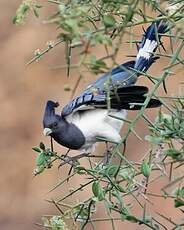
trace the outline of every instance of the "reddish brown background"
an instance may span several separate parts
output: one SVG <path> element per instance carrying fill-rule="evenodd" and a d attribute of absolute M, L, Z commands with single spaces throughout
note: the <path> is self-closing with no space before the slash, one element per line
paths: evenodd
<path fill-rule="evenodd" d="M 47 193 L 50 188 L 61 178 L 67 173 L 67 169 L 64 168 L 58 172 L 57 167 L 33 179 L 33 171 L 35 164 L 34 160 L 36 155 L 30 148 L 37 145 L 39 141 L 50 142 L 42 134 L 42 115 L 44 105 L 47 99 L 57 100 L 62 104 L 66 104 L 70 97 L 70 92 L 64 92 L 63 88 L 64 84 L 74 84 L 77 79 L 74 70 L 70 79 L 67 79 L 65 71 L 57 70 L 52 70 L 52 67 L 65 64 L 63 46 L 58 47 L 56 52 L 51 52 L 44 57 L 39 63 L 35 63 L 30 66 L 26 67 L 25 63 L 29 60 L 34 51 L 38 48 L 44 48 L 47 41 L 55 38 L 56 31 L 54 27 L 43 25 L 41 21 L 44 19 L 44 11 L 40 21 L 30 17 L 27 25 L 17 27 L 12 24 L 11 19 L 20 1 L 16 0 L 12 1 L 1 0 L 0 17 L 0 26 L 1 30 L 0 37 L 0 106 L 1 110 L 0 119 L 0 129 L 1 133 L 0 144 L 1 148 L 0 161 L 0 230 L 26 230 L 39 229 L 34 223 L 40 221 L 42 214 L 55 214 L 57 210 L 43 200 L 54 197 L 58 194 L 61 195 L 81 182 L 80 179 L 69 182 L 65 189 L 66 191 L 60 189 L 55 193 Z M 128 151 L 128 159 L 139 160 L 148 146 L 140 142 L 135 136 L 131 136 L 129 140 Z M 153 209 L 163 211 L 167 216 L 171 215 L 175 217 L 176 213 L 172 209 L 173 203 L 161 200 L 156 202 Z M 178 68 L 176 75 L 168 81 L 169 91 L 171 93 L 178 92 L 177 83 L 182 80 L 183 72 Z M 152 74 L 159 75 L 163 67 L 167 64 L 167 60 L 163 58 L 149 70 Z M 123 44 L 119 53 L 119 63 L 129 59 L 123 54 L 130 53 L 128 46 Z M 147 229 L 147 228 L 125 222 L 118 224 L 120 230 L 124 226 L 128 229 Z M 144 122 L 140 121 L 137 126 L 139 134 L 144 138 L 148 131 Z M 110 226 L 108 222 L 97 225 L 99 229 Z M 85 85 L 96 76 L 92 75 L 80 85 Z M 154 185 L 152 190 L 156 191 L 160 184 Z M 61 152 L 66 150 L 57 146 L 57 150 Z M 140 34 L 140 28 L 136 28 L 135 33 Z M 134 117 L 135 113 L 129 113 L 129 118 Z M 169 46 L 167 38 L 165 40 L 165 47 Z M 98 50 L 99 57 L 103 53 Z M 89 191 L 85 191 L 85 197 Z M 132 53 L 136 50 L 134 46 Z M 140 80 L 139 83 L 143 82 L 145 80 Z M 97 214 L 100 215 L 100 210 Z"/>

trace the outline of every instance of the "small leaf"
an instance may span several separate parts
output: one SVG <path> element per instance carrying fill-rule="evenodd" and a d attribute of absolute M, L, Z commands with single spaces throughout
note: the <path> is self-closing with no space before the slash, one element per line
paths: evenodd
<path fill-rule="evenodd" d="M 162 138 L 160 137 L 158 137 L 147 135 L 145 136 L 145 140 L 152 143 L 152 144 L 156 144 L 157 145 L 162 143 Z"/>
<path fill-rule="evenodd" d="M 95 181 L 92 186 L 92 190 L 94 195 L 96 196 L 94 197 L 97 197 L 99 201 L 102 201 L 104 198 L 105 197 L 104 192 L 99 183 L 100 182 Z"/>
<path fill-rule="evenodd" d="M 120 185 L 120 184 L 116 184 L 116 188 L 121 192 L 125 193 L 127 191 L 124 189 L 125 188 Z"/>
<path fill-rule="evenodd" d="M 33 10 L 34 14 L 37 18 L 39 17 L 39 13 L 37 9 L 38 8 L 34 8 Z"/>
<path fill-rule="evenodd" d="M 131 221 L 129 222 L 136 223 L 140 221 L 134 216 L 130 215 L 126 215 L 126 220 Z"/>
<path fill-rule="evenodd" d="M 42 5 L 38 3 L 37 2 L 34 6 L 39 9 L 40 8 L 42 8 Z"/>
<path fill-rule="evenodd" d="M 127 216 L 130 216 L 130 214 L 127 208 L 125 207 L 124 206 L 121 210 L 121 220 L 123 221 L 127 219 Z"/>
<path fill-rule="evenodd" d="M 154 224 L 155 230 L 160 230 L 160 228 L 158 224 Z"/>
<path fill-rule="evenodd" d="M 142 174 L 146 177 L 149 177 L 151 170 L 149 165 L 145 162 L 143 162 L 141 166 L 141 170 Z"/>
<path fill-rule="evenodd" d="M 21 7 L 21 11 L 24 15 L 29 9 L 29 6 L 28 5 L 24 5 L 24 3 Z"/>
<path fill-rule="evenodd" d="M 80 33 L 78 24 L 77 20 L 73 19 L 68 19 L 67 21 L 66 19 L 64 26 L 63 24 L 64 28 L 65 29 L 70 32 L 75 33 L 73 34 L 78 35 Z"/>
<path fill-rule="evenodd" d="M 80 175 L 87 173 L 86 172 L 84 167 L 80 166 L 76 166 L 75 169 L 76 172 Z"/>
<path fill-rule="evenodd" d="M 98 195 L 98 200 L 100 201 L 104 200 L 105 196 L 104 193 L 105 192 L 101 189 Z"/>
<path fill-rule="evenodd" d="M 36 159 L 36 162 L 37 166 L 43 165 L 45 162 L 45 154 L 44 153 L 40 153 Z"/>
<path fill-rule="evenodd" d="M 120 166 L 115 165 L 111 165 L 108 169 L 107 167 L 107 174 L 111 177 L 117 176 L 116 175 L 118 171 L 119 167 Z"/>
<path fill-rule="evenodd" d="M 41 166 L 37 166 L 35 170 L 34 169 L 34 174 L 35 176 L 43 172 L 45 168 L 43 165 L 39 165 Z"/>
<path fill-rule="evenodd" d="M 33 147 L 32 149 L 37 152 L 41 153 L 41 151 L 39 147 Z"/>
<path fill-rule="evenodd" d="M 175 204 L 176 209 L 177 208 L 183 206 L 184 206 L 184 200 L 178 199 L 176 199 L 174 200 Z"/>
<path fill-rule="evenodd" d="M 16 24 L 17 20 L 17 16 L 13 16 L 12 19 L 13 24 Z"/>
<path fill-rule="evenodd" d="M 71 86 L 67 84 L 65 84 L 64 87 L 64 91 L 71 91 Z"/>
<path fill-rule="evenodd" d="M 164 151 L 166 155 L 171 157 L 176 160 L 178 160 L 182 158 L 182 153 L 179 151 L 173 148 L 169 148 L 171 149 L 168 149 Z"/>
<path fill-rule="evenodd" d="M 92 191 L 95 197 L 98 197 L 99 189 L 99 182 L 95 181 L 94 182 L 92 185 Z"/>
<path fill-rule="evenodd" d="M 103 20 L 105 27 L 113 27 L 115 25 L 116 21 L 113 16 L 109 15 L 104 15 Z"/>
<path fill-rule="evenodd" d="M 180 198 L 184 198 L 184 187 L 180 188 L 177 190 L 177 196 L 182 197 Z"/>
<path fill-rule="evenodd" d="M 40 149 L 45 150 L 45 146 L 43 142 L 40 142 L 40 146 L 39 144 Z"/>

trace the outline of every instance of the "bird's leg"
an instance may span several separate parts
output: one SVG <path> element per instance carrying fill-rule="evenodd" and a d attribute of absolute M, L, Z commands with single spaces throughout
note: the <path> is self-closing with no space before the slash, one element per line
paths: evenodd
<path fill-rule="evenodd" d="M 73 157 L 71 157 L 71 160 L 75 162 L 84 157 L 85 157 L 89 155 L 89 153 L 84 153 L 77 155 Z"/>
<path fill-rule="evenodd" d="M 78 160 L 81 158 L 89 155 L 89 153 L 84 153 L 79 155 L 78 155 L 74 157 L 70 157 L 73 158 L 71 160 L 76 162 Z M 74 165 L 71 165 L 70 170 L 69 168 L 68 177 L 70 175 Z M 68 183 L 68 180 L 67 181 Z"/>
<path fill-rule="evenodd" d="M 66 160 L 64 157 L 63 161 L 65 161 L 61 163 L 58 168 L 59 168 L 67 163 L 71 165 L 71 166 L 75 166 L 78 160 L 84 157 L 89 155 L 89 153 L 83 153 L 76 156 L 72 157 L 69 156 L 66 156 Z"/>
<path fill-rule="evenodd" d="M 105 165 L 108 163 L 111 156 L 111 150 L 112 146 L 109 146 L 107 141 L 105 142 L 106 146 L 106 150 L 104 154 L 103 163 Z"/>
<path fill-rule="evenodd" d="M 60 159 L 64 162 L 62 163 L 58 166 L 58 169 L 65 164 L 67 163 L 72 165 L 70 166 L 73 166 L 71 162 L 70 161 L 70 157 L 68 156 L 68 152 L 69 153 L 71 149 L 68 149 L 64 155 L 62 154 L 60 157 Z"/>
<path fill-rule="evenodd" d="M 65 157 L 67 157 L 69 152 L 70 152 L 71 149 L 68 149 L 64 156 Z"/>

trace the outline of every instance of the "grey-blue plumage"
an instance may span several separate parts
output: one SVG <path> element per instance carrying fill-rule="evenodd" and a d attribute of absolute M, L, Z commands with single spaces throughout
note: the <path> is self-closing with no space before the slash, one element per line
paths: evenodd
<path fill-rule="evenodd" d="M 135 61 L 130 61 L 118 66 L 102 76 L 88 86 L 79 96 L 75 98 L 64 107 L 60 115 L 55 114 L 55 108 L 58 104 L 51 101 L 47 101 L 43 122 L 44 130 L 44 134 L 52 136 L 56 142 L 71 149 L 78 149 L 82 152 L 87 153 L 93 151 L 95 143 L 99 141 L 98 137 L 117 143 L 121 140 L 119 133 L 123 124 L 122 120 L 118 120 L 109 115 L 117 116 L 123 119 L 126 117 L 126 110 L 135 110 L 140 109 L 146 98 L 145 94 L 148 93 L 148 88 L 144 86 L 138 86 L 134 85 L 140 75 L 140 72 L 144 72 L 159 58 L 154 56 L 154 54 L 160 42 L 161 35 L 167 31 L 167 25 L 161 20 L 150 25 L 143 36 L 142 42 L 140 44 L 137 56 Z M 160 101 L 152 98 L 146 108 L 153 108 L 161 105 Z"/>

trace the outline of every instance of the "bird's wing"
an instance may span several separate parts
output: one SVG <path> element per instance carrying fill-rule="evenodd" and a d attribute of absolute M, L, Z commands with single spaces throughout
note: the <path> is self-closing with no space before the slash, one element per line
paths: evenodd
<path fill-rule="evenodd" d="M 130 85 L 132 86 L 127 86 L 125 87 L 112 90 L 108 93 L 97 94 L 89 92 L 82 94 L 78 97 L 77 97 L 64 107 L 62 111 L 62 116 L 67 116 L 70 114 L 80 110 L 86 110 L 98 108 L 106 109 L 110 107 L 110 108 L 115 109 L 119 109 L 136 110 L 140 109 L 146 98 L 144 95 L 148 92 L 148 88 L 144 86 L 140 86 Z M 147 107 L 149 108 L 153 107 L 157 107 L 161 105 L 160 101 L 155 99 L 151 99 Z"/>
<path fill-rule="evenodd" d="M 83 92 L 84 93 L 94 92 L 103 93 L 103 92 L 113 88 L 119 88 L 124 86 L 128 86 L 134 84 L 137 78 L 137 73 L 134 71 L 133 70 L 134 64 L 135 66 L 135 61 L 129 61 L 116 67 L 107 73 L 103 75 L 95 81 L 90 84 Z"/>
<path fill-rule="evenodd" d="M 93 104 L 94 101 L 96 103 L 102 100 L 103 101 L 104 101 L 106 96 L 105 96 L 107 91 L 112 90 L 115 88 L 125 88 L 125 92 L 127 91 L 126 87 L 135 83 L 136 73 L 132 70 L 135 63 L 134 61 L 129 61 L 113 69 L 109 72 L 103 75 L 95 81 L 90 84 L 79 96 L 75 98 L 71 101 L 63 108 L 62 113 L 63 116 L 67 116 L 75 110 L 84 110 L 93 109 L 95 108 Z"/>
<path fill-rule="evenodd" d="M 73 112 L 77 110 L 86 110 L 93 109 L 102 102 L 106 101 L 106 96 L 108 92 L 109 91 L 113 92 L 116 91 L 120 92 L 121 90 L 121 94 L 131 96 L 131 94 L 138 96 L 143 95 L 148 91 L 147 87 L 139 86 L 133 86 L 137 79 L 137 75 L 138 75 L 133 69 L 133 67 L 135 63 L 134 61 L 129 61 L 111 70 L 111 71 L 99 78 L 88 86 L 79 96 L 75 98 L 71 101 L 63 108 L 62 113 L 63 116 L 66 116 Z M 155 61 L 154 57 L 151 61 L 151 62 Z M 127 105 L 126 108 L 128 107 Z"/>

